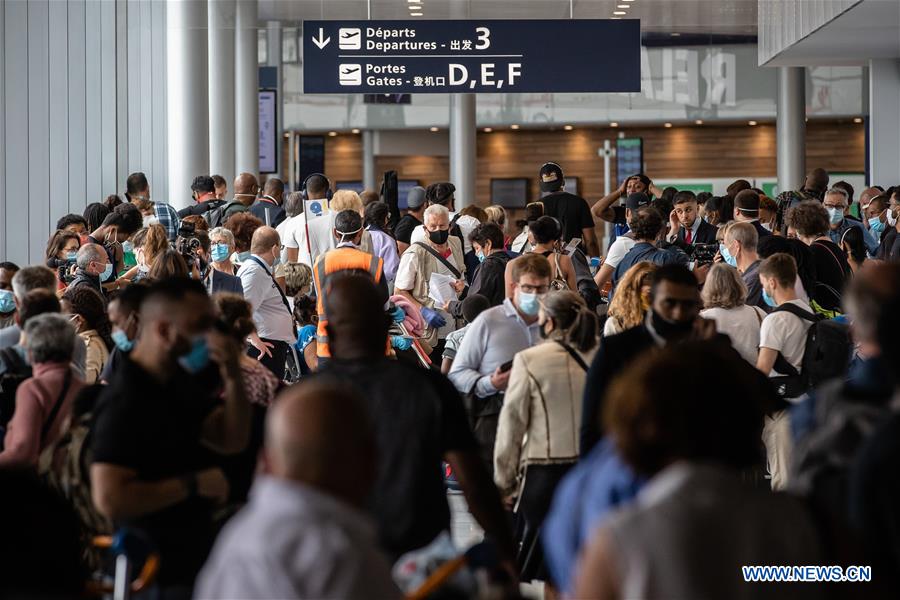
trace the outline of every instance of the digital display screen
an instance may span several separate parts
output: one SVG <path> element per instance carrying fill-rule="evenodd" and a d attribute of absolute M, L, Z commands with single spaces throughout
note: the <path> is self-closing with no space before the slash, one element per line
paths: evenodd
<path fill-rule="evenodd" d="M 643 172 L 643 153 L 642 138 L 625 138 L 616 140 L 617 188 L 629 176 Z"/>
<path fill-rule="evenodd" d="M 527 178 L 513 178 L 507 179 L 491 179 L 491 203 L 507 208 L 524 208 L 528 201 L 529 189 L 529 182 Z"/>
<path fill-rule="evenodd" d="M 323 136 L 300 136 L 297 158 L 297 171 L 299 178 L 297 189 L 301 186 L 308 176 L 317 173 L 325 173 L 325 142 Z"/>

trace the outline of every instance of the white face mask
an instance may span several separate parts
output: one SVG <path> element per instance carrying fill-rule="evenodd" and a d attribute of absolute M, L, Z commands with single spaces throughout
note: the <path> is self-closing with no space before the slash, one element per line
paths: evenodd
<path fill-rule="evenodd" d="M 143 227 L 149 227 L 150 225 L 157 224 L 158 222 L 158 218 L 154 215 L 143 216 Z"/>
<path fill-rule="evenodd" d="M 887 224 L 892 227 L 896 226 L 897 221 L 897 217 L 896 217 L 891 209 L 886 210 L 886 216 Z"/>
<path fill-rule="evenodd" d="M 771 223 L 761 223 L 761 226 L 768 231 L 772 231 L 773 227 Z"/>

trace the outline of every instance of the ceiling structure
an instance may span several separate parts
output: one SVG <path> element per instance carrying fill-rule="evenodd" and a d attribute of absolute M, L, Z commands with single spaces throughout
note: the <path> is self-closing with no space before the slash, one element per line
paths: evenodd
<path fill-rule="evenodd" d="M 642 31 L 652 37 L 662 35 L 755 37 L 757 33 L 757 0 L 259 0 L 259 20 L 280 20 L 294 23 L 308 19 L 348 20 L 379 19 L 563 19 L 572 17 L 582 19 L 637 18 L 641 20 Z"/>

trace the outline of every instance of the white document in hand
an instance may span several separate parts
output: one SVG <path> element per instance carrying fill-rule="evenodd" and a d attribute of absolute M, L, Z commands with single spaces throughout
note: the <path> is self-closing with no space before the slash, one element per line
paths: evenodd
<path fill-rule="evenodd" d="M 433 273 L 430 278 L 429 283 L 429 297 L 433 299 L 438 306 L 442 307 L 449 302 L 457 300 L 458 297 L 452 285 L 455 280 L 450 276 L 439 273 Z"/>

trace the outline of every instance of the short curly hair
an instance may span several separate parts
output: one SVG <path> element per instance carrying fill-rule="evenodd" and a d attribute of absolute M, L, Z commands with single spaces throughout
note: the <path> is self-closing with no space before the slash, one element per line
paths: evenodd
<path fill-rule="evenodd" d="M 647 353 L 635 361 L 613 382 L 604 400 L 604 424 L 626 462 L 641 474 L 653 475 L 675 460 L 715 462 L 737 468 L 749 467 L 759 461 L 761 436 L 765 410 L 774 404 L 774 391 L 767 378 L 718 340 L 684 343 Z M 696 367 L 703 364 L 706 378 L 703 386 L 696 386 Z M 730 390 L 728 403 L 721 403 L 721 391 Z"/>
<path fill-rule="evenodd" d="M 830 221 L 828 213 L 820 201 L 814 200 L 808 200 L 800 203 L 788 211 L 786 220 L 789 227 L 795 229 L 800 236 L 807 237 L 817 237 L 827 234 L 830 228 Z"/>
<path fill-rule="evenodd" d="M 252 306 L 241 295 L 227 292 L 218 292 L 212 295 L 213 302 L 218 312 L 220 319 L 234 339 L 243 342 L 256 328 L 252 316 Z"/>
<path fill-rule="evenodd" d="M 635 240 L 655 240 L 659 235 L 663 227 L 663 217 L 657 209 L 652 207 L 643 207 L 633 211 L 629 226 L 633 234 Z"/>
<path fill-rule="evenodd" d="M 231 216 L 225 224 L 225 228 L 232 232 L 235 242 L 235 250 L 238 252 L 245 252 L 250 250 L 253 234 L 257 229 L 263 225 L 262 221 L 248 212 L 240 212 Z"/>

